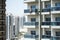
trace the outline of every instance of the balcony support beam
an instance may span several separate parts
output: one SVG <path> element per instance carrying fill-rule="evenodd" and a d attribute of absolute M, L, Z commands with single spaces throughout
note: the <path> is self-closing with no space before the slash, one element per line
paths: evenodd
<path fill-rule="evenodd" d="M 43 6 L 43 10 L 45 8 L 45 4 L 43 0 L 42 4 Z"/>
<path fill-rule="evenodd" d="M 45 15 L 43 15 L 43 22 L 45 22 Z"/>
<path fill-rule="evenodd" d="M 28 22 L 28 16 L 25 16 L 25 21 Z"/>
<path fill-rule="evenodd" d="M 43 34 L 41 35 L 45 35 L 45 29 L 44 28 L 42 29 L 43 33 L 42 31 Z"/>

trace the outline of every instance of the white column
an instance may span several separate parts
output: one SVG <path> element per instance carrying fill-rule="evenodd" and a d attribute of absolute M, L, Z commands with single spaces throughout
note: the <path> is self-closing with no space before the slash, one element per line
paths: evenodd
<path fill-rule="evenodd" d="M 42 34 L 45 35 L 45 29 L 43 27 L 42 31 L 43 29 Z"/>
<path fill-rule="evenodd" d="M 43 15 L 43 23 L 45 20 L 45 15 Z"/>
<path fill-rule="evenodd" d="M 38 18 L 39 24 L 38 32 L 39 30 L 38 34 L 39 32 L 39 40 L 40 40 L 40 35 L 41 37 L 40 32 L 40 16 L 38 16 L 39 20 Z"/>
<path fill-rule="evenodd" d="M 51 6 L 52 8 L 55 4 L 53 0 L 51 0 Z"/>
<path fill-rule="evenodd" d="M 53 22 L 53 15 L 51 13 L 51 22 Z"/>
<path fill-rule="evenodd" d="M 45 7 L 45 5 L 44 0 L 42 3 L 44 9 Z"/>
<path fill-rule="evenodd" d="M 53 5 L 52 0 L 51 1 L 51 7 L 53 6 L 52 3 Z"/>
<path fill-rule="evenodd" d="M 28 22 L 28 16 L 25 16 L 25 22 Z"/>
<path fill-rule="evenodd" d="M 52 28 L 51 29 L 51 36 L 54 36 L 54 32 Z"/>

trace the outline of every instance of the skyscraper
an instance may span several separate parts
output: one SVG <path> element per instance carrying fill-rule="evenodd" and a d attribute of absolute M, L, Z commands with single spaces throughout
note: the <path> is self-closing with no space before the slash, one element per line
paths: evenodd
<path fill-rule="evenodd" d="M 6 40 L 6 27 L 5 18 L 5 14 L 6 8 L 5 10 L 6 3 L 5 5 L 6 0 L 0 0 L 0 40 Z"/>

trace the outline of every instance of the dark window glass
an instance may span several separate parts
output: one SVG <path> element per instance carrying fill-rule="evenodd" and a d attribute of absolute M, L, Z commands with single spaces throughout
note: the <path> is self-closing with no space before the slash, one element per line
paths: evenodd
<path fill-rule="evenodd" d="M 60 3 L 55 3 L 55 6 L 60 6 Z"/>
<path fill-rule="evenodd" d="M 31 31 L 31 35 L 36 35 L 36 31 Z"/>
<path fill-rule="evenodd" d="M 49 4 L 45 5 L 46 8 L 50 8 L 51 6 L 51 4 Z"/>
<path fill-rule="evenodd" d="M 56 36 L 60 36 L 60 32 L 56 32 Z"/>
<path fill-rule="evenodd" d="M 51 35 L 51 31 L 46 31 L 46 35 Z"/>
<path fill-rule="evenodd" d="M 36 5 L 32 5 L 31 7 L 32 11 L 35 11 L 36 7 Z"/>
<path fill-rule="evenodd" d="M 46 18 L 45 21 L 51 21 L 51 18 Z"/>
<path fill-rule="evenodd" d="M 56 21 L 60 21 L 60 17 L 56 17 L 55 20 Z"/>
<path fill-rule="evenodd" d="M 31 22 L 36 22 L 36 18 L 31 18 Z"/>

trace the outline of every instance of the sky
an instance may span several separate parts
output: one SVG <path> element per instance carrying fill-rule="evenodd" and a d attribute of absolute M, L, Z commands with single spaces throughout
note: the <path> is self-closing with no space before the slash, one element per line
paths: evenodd
<path fill-rule="evenodd" d="M 23 16 L 24 14 L 24 0 L 7 0 L 6 3 L 6 14 L 10 13 L 9 14 L 11 13 L 12 14 L 15 16 Z"/>

